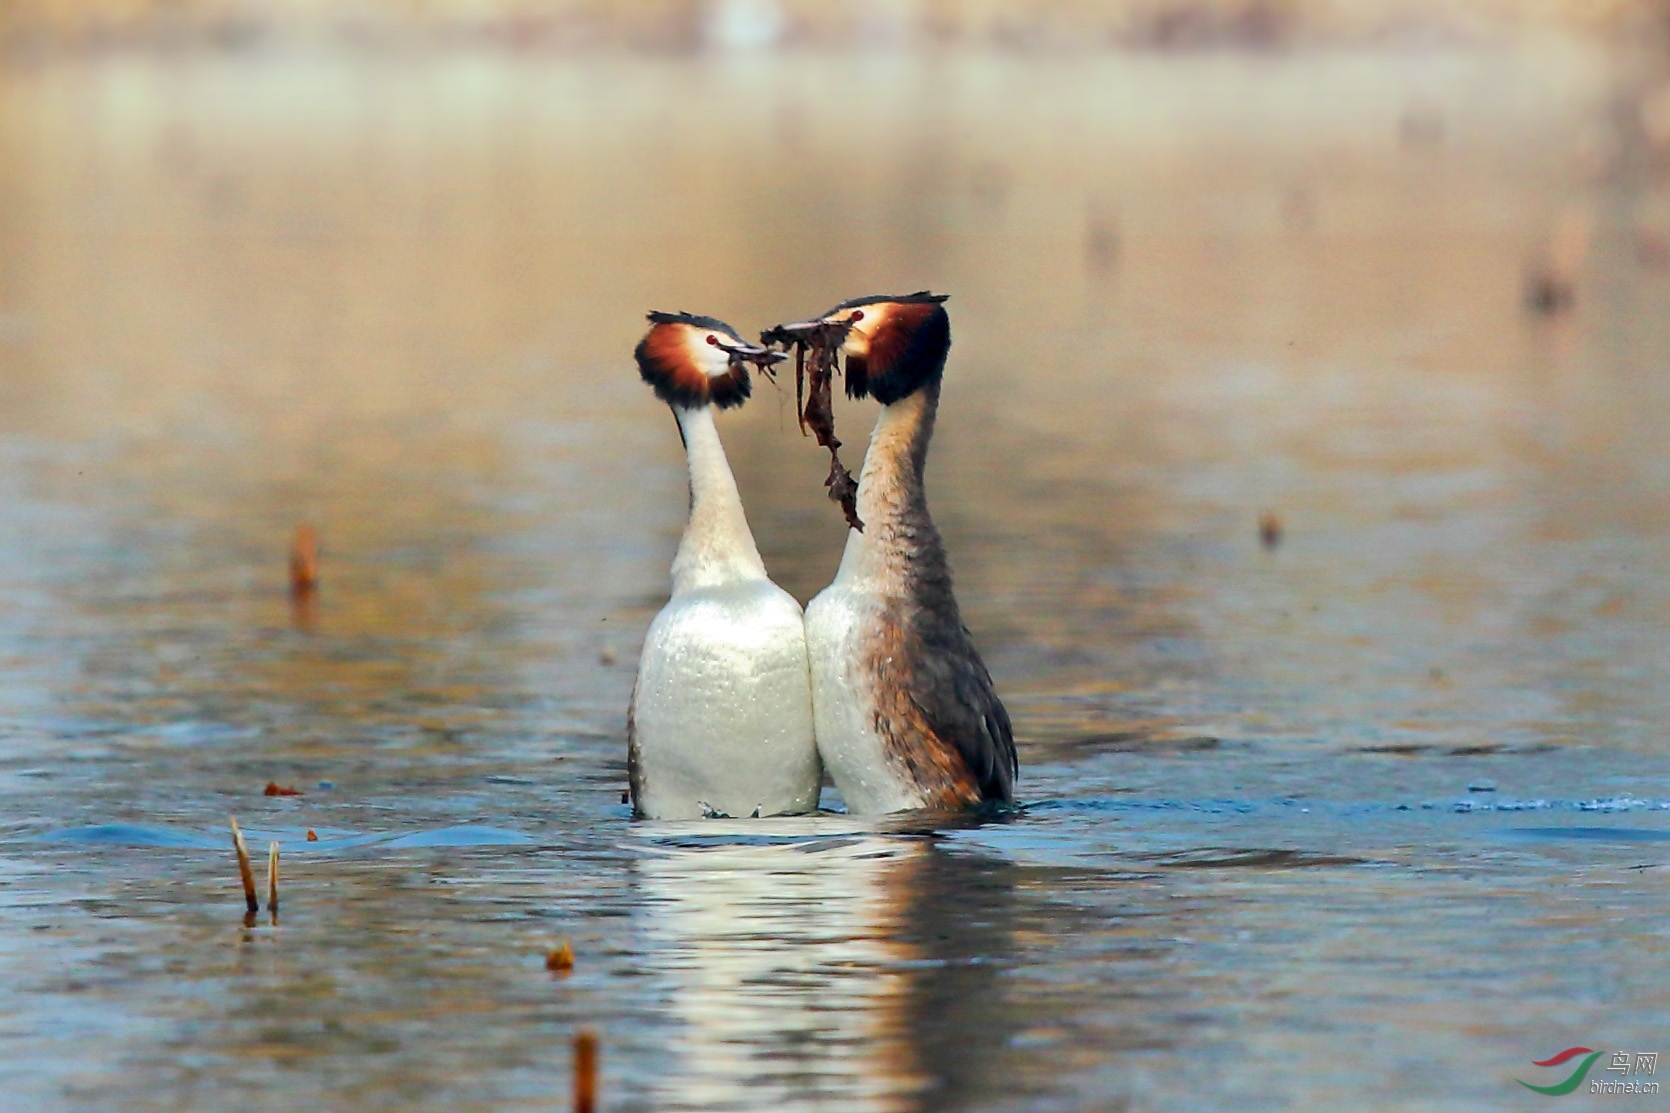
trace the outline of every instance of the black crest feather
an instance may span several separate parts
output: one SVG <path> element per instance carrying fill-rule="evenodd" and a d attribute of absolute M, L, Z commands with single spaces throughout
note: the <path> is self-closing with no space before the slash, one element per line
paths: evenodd
<path fill-rule="evenodd" d="M 949 299 L 949 295 L 938 295 L 925 290 L 905 295 L 871 295 L 850 299 L 839 304 L 823 316 L 829 317 L 844 310 L 882 303 L 909 304 L 941 304 Z"/>

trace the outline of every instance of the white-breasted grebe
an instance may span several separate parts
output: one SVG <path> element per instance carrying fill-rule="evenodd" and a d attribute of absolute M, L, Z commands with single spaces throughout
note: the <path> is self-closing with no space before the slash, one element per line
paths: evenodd
<path fill-rule="evenodd" d="M 755 544 L 714 422 L 713 409 L 741 405 L 750 394 L 749 364 L 767 368 L 782 355 L 745 342 L 723 321 L 686 314 L 650 313 L 651 328 L 634 352 L 643 378 L 673 410 L 687 454 L 690 490 L 689 518 L 672 565 L 672 597 L 651 624 L 645 640 L 628 717 L 629 781 L 635 816 L 650 818 L 746 817 L 804 813 L 816 809 L 822 778 L 814 739 L 808 662 L 802 611 L 794 598 L 770 581 Z"/>
<path fill-rule="evenodd" d="M 1018 767 L 1010 720 L 959 612 L 944 546 L 928 510 L 923 477 L 951 337 L 943 296 L 922 293 L 848 300 L 816 320 L 775 327 L 764 334 L 767 341 L 840 347 L 849 398 L 873 397 L 884 404 L 863 463 L 856 493 L 856 515 L 863 528 L 851 530 L 835 580 L 807 606 L 805 617 L 812 672 L 814 717 L 820 756 L 852 813 L 874 813 L 923 808 L 962 808 L 990 801 L 1011 803 Z"/>

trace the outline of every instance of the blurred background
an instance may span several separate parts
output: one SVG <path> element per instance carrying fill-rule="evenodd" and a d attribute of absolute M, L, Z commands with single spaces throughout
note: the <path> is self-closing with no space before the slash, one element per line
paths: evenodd
<path fill-rule="evenodd" d="M 1668 1028 L 1662 871 L 1670 684 L 1670 379 L 1670 5 L 1660 0 L 623 0 L 0 0 L 0 801 L 0 1082 L 31 1109 L 550 1108 L 576 1023 L 602 1029 L 610 1109 L 1089 1109 L 1192 1108 L 1509 1108 L 1535 1060 L 1569 1045 L 1651 1048 Z M 1017 723 L 1027 812 L 983 827 L 774 835 L 664 833 L 626 822 L 623 721 L 643 630 L 664 599 L 687 494 L 676 429 L 630 361 L 650 308 L 715 314 L 748 333 L 865 293 L 945 291 L 956 337 L 928 480 L 969 623 Z M 832 576 L 845 532 L 787 390 L 767 383 L 720 424 L 767 566 L 802 601 Z M 293 861 L 284 931 L 243 930 L 219 824 L 229 809 Z M 299 525 L 319 531 L 319 590 L 293 599 L 285 565 Z M 837 422 L 856 466 L 875 407 L 841 401 Z M 538 960 L 551 936 L 575 940 L 574 978 L 553 983 Z"/>
<path fill-rule="evenodd" d="M 255 43 L 493 45 L 561 50 L 598 47 L 671 51 L 782 46 L 853 47 L 1139 48 L 1268 47 L 1306 44 L 1475 42 L 1536 29 L 1632 37 L 1661 29 L 1662 7 L 1647 0 L 1470 0 L 1460 4 L 1435 0 L 1024 0 L 850 0 L 827 4 L 811 0 L 388 0 L 86 0 L 9 0 L 5 24 L 11 40 L 30 45 L 251 45 Z"/>
<path fill-rule="evenodd" d="M 1670 262 L 1670 9 L 1651 3 L 1232 0 L 1131 2 L 287 3 L 6 2 L 0 13 L 0 430 L 20 528 L 1 544 L 21 617 L 146 571 L 186 593 L 226 590 L 232 632 L 285 605 L 269 588 L 296 525 L 316 525 L 328 554 L 323 631 L 381 638 L 502 626 L 532 637 L 521 663 L 612 731 L 631 670 L 598 668 L 595 653 L 632 661 L 683 511 L 678 447 L 627 358 L 650 307 L 710 312 L 748 332 L 864 292 L 932 287 L 952 294 L 957 350 L 932 482 L 979 630 L 1037 739 L 1082 721 L 1076 697 L 1113 685 L 1135 702 L 1091 705 L 1113 719 L 1175 714 L 1141 671 L 1199 657 L 1259 680 L 1260 729 L 1306 732 L 1373 707 L 1415 732 L 1471 730 L 1420 709 L 1545 700 L 1549 678 L 1472 663 L 1434 685 L 1461 628 L 1499 652 L 1574 620 L 1561 609 L 1592 592 L 1617 600 L 1604 639 L 1652 637 L 1666 601 L 1653 576 L 1615 588 L 1592 546 L 1607 538 L 1663 543 L 1658 387 Z M 818 454 L 790 430 L 784 395 L 765 388 L 726 435 L 773 572 L 802 599 L 828 581 L 842 528 L 820 499 Z M 1284 661 L 1351 676 L 1403 653 L 1417 689 L 1346 683 L 1287 718 Z M 1386 615 L 1289 630 L 1321 593 L 1383 593 Z M 1266 510 L 1291 543 L 1259 564 L 1241 562 Z M 1659 683 L 1626 679 L 1597 653 L 1582 659 L 1666 711 Z M 841 420 L 856 461 L 871 416 L 855 406 Z M 1199 709 L 1214 730 L 1245 727 L 1217 704 Z M 1372 650 L 1358 624 L 1400 627 Z M 549 638 L 587 663 L 560 667 Z M 63 575 L 63 592 L 16 586 Z"/>

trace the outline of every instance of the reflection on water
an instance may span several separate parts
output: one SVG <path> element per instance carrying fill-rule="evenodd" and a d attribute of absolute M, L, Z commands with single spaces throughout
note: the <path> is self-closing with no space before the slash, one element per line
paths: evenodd
<path fill-rule="evenodd" d="M 676 1033 L 668 1049 L 677 1060 L 656 1083 L 656 1108 L 729 1110 L 794 1108 L 896 1110 L 967 1104 L 991 1085 L 989 1055 L 1005 1046 L 1019 1024 L 999 981 L 1014 952 L 1013 868 L 1000 861 L 948 853 L 928 838 L 874 835 L 858 830 L 790 841 L 713 842 L 705 834 L 651 850 L 637 861 L 642 928 Z"/>
<path fill-rule="evenodd" d="M 1662 76 L 1569 43 L 1505 50 L 1189 55 L 531 59 L 282 54 L 80 61 L 0 69 L 0 1081 L 23 1109 L 506 1110 L 560 1107 L 574 1029 L 600 1031 L 606 1109 L 989 1109 L 1512 1108 L 1525 1062 L 1571 1044 L 1651 1049 L 1666 1029 L 1664 853 L 1670 538 L 1664 160 L 1628 105 Z M 1002 821 L 920 829 L 839 819 L 672 829 L 627 820 L 622 720 L 642 631 L 662 601 L 686 495 L 675 429 L 628 359 L 649 307 L 714 312 L 746 330 L 869 291 L 948 290 L 957 339 L 928 479 L 969 620 L 1018 724 L 1026 809 Z M 832 575 L 842 531 L 786 399 L 766 387 L 722 428 L 766 563 L 802 599 Z M 224 823 L 285 843 L 284 922 L 244 931 Z M 299 525 L 319 528 L 319 588 L 298 622 L 285 561 Z M 1547 314 L 1526 308 L 1527 271 L 1560 260 L 1575 300 Z M 839 412 L 853 460 L 875 411 L 856 403 Z M 566 937 L 578 956 L 572 977 L 552 978 L 541 956 Z M 1259 543 L 1260 511 L 1281 518 L 1280 544 Z"/>
<path fill-rule="evenodd" d="M 924 848 L 919 843 L 857 837 L 817 844 L 713 845 L 650 852 L 637 863 L 646 950 L 660 959 L 659 973 L 668 983 L 668 1013 L 680 1028 L 669 1049 L 677 1061 L 660 1081 L 656 1107 L 700 1109 L 785 1108 L 807 1100 L 834 1108 L 889 1110 L 905 1107 L 902 1096 L 920 1088 L 920 1076 L 898 1016 L 911 988 L 908 964 L 916 958 L 886 931 L 898 920 L 899 875 Z"/>

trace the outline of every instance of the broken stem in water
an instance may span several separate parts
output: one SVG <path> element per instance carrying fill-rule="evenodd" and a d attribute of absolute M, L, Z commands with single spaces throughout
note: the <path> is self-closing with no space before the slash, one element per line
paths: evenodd
<path fill-rule="evenodd" d="M 259 911 L 259 905 L 250 858 L 242 833 L 234 817 L 228 815 L 248 912 L 253 914 Z"/>
<path fill-rule="evenodd" d="M 574 1059 L 573 1070 L 573 1113 L 595 1113 L 597 1096 L 598 1039 L 595 1033 L 589 1030 L 583 1030 L 575 1036 L 573 1046 Z"/>
<path fill-rule="evenodd" d="M 267 905 L 273 923 L 277 923 L 278 901 L 279 853 L 280 848 L 276 841 L 269 844 L 268 870 Z"/>

